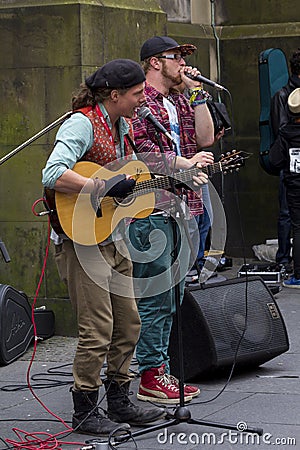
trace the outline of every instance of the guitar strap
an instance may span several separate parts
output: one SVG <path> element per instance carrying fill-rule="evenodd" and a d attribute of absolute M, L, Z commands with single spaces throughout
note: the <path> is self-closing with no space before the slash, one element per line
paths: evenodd
<path fill-rule="evenodd" d="M 124 139 L 127 147 L 128 145 L 129 144 L 135 153 L 139 153 L 139 152 L 135 144 L 131 138 L 130 137 L 128 133 L 127 135 L 125 135 Z"/>
<path fill-rule="evenodd" d="M 134 152 L 136 154 L 140 153 L 138 149 L 133 141 L 129 135 L 128 133 L 124 138 L 125 140 L 126 145 L 128 146 L 128 144 L 130 145 Z M 155 178 L 155 176 L 154 174 L 150 172 L 151 178 Z"/>

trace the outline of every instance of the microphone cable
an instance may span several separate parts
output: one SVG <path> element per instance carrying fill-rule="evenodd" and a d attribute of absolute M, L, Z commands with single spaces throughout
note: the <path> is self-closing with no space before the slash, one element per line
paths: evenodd
<path fill-rule="evenodd" d="M 23 449 L 35 450 L 60 449 L 61 443 L 57 438 L 64 436 L 67 432 L 67 436 L 74 430 L 60 417 L 50 410 L 40 398 L 36 394 L 31 384 L 30 373 L 36 353 L 38 340 L 37 332 L 34 314 L 34 311 L 37 299 L 44 276 L 49 253 L 50 243 L 50 233 L 51 227 L 49 214 L 48 213 L 47 230 L 47 240 L 45 254 L 42 269 L 39 280 L 33 300 L 32 307 L 31 307 L 34 336 L 34 345 L 33 350 L 26 375 L 27 386 L 35 400 L 55 419 L 64 425 L 67 430 L 51 435 L 50 433 L 46 432 L 29 433 L 23 430 L 16 428 L 13 429 L 20 441 L 18 441 L 11 439 L 5 439 L 6 442 L 12 446 L 14 450 Z M 35 209 L 38 203 L 43 202 L 43 197 L 34 202 L 31 209 L 35 216 L 40 216 L 45 214 L 37 213 Z M 74 445 L 83 445 L 80 443 L 68 443 Z"/>
<path fill-rule="evenodd" d="M 218 393 L 213 397 L 207 400 L 203 401 L 197 401 L 190 406 L 209 403 L 217 399 L 225 390 L 229 384 L 231 380 L 237 363 L 237 359 L 239 351 L 247 330 L 248 314 L 248 278 L 246 273 L 245 294 L 245 325 L 236 346 L 230 371 L 226 381 L 224 385 Z M 236 205 L 238 213 L 239 225 L 241 234 L 243 254 L 243 258 L 244 264 L 246 264 L 245 249 L 245 240 L 243 228 L 239 203 L 237 181 L 237 174 L 233 174 L 234 176 L 234 197 L 236 201 Z M 211 16 L 212 18 L 211 25 L 216 42 L 217 61 L 217 65 L 218 81 L 220 80 L 220 56 L 219 37 L 217 36 L 215 24 L 215 0 L 210 0 L 211 4 Z M 231 94 L 229 90 L 224 89 L 229 97 L 231 113 L 232 129 L 232 144 L 235 148 L 235 132 L 233 112 L 233 103 Z M 224 176 L 222 176 L 222 199 L 224 195 L 223 182 Z M 223 199 L 222 201 L 223 205 L 224 203 Z"/>

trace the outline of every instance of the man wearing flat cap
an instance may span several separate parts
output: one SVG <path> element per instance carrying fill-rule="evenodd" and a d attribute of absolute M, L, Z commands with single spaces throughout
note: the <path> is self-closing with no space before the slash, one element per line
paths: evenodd
<path fill-rule="evenodd" d="M 278 135 L 271 148 L 269 157 L 271 165 L 278 169 L 282 169 L 283 173 L 283 181 L 286 188 L 286 196 L 291 220 L 293 236 L 292 259 L 293 257 L 293 273 L 289 279 L 283 281 L 283 286 L 290 288 L 300 289 L 300 88 L 297 88 L 289 94 L 287 103 L 289 114 L 287 123 L 279 129 Z"/>
<path fill-rule="evenodd" d="M 189 220 L 191 216 L 196 217 L 204 213 L 200 186 L 209 179 L 200 169 L 203 165 L 212 164 L 214 160 L 212 152 L 197 151 L 210 146 L 214 143 L 213 123 L 206 104 L 207 94 L 202 88 L 201 84 L 188 76 L 195 77 L 201 73 L 195 68 L 186 65 L 184 58 L 195 51 L 196 47 L 191 44 L 180 44 L 168 36 L 155 36 L 145 41 L 140 50 L 140 57 L 146 77 L 145 94 L 147 105 L 151 113 L 163 126 L 172 137 L 172 141 L 164 134 L 160 134 L 161 145 L 165 158 L 161 158 L 161 150 L 157 139 L 156 128 L 147 118 L 139 117 L 133 119 L 134 137 L 139 157 L 144 159 L 155 173 L 169 171 L 176 177 L 176 171 L 182 171 L 198 165 L 199 173 L 193 179 L 192 190 L 187 186 L 177 191 L 186 207 L 182 213 L 191 231 L 198 232 L 198 225 L 195 219 Z M 134 279 L 137 284 L 140 278 L 138 307 L 142 324 L 141 334 L 136 352 L 141 378 L 139 389 L 137 396 L 139 400 L 173 404 L 179 403 L 179 382 L 170 372 L 168 349 L 173 317 L 176 310 L 175 285 L 179 285 L 181 301 L 183 297 L 184 279 L 188 270 L 189 257 L 181 257 L 179 261 L 180 269 L 180 280 L 175 282 L 172 269 L 175 264 L 173 256 L 174 248 L 173 224 L 163 207 L 157 209 L 148 218 L 135 220 L 130 227 L 130 237 L 133 248 L 145 253 L 145 259 L 149 250 L 155 253 L 155 236 L 163 235 L 165 242 L 164 249 L 158 256 L 145 263 L 141 257 L 139 261 L 134 261 Z M 184 390 L 184 398 L 187 403 L 201 391 L 195 386 L 185 385 Z M 185 229 L 179 233 L 182 244 L 179 251 L 189 252 Z M 178 86 L 183 83 L 190 95 L 190 99 L 179 93 Z M 161 245 L 162 237 L 157 239 L 157 246 Z M 182 227 L 182 220 L 176 223 Z M 149 277 L 149 283 L 142 282 Z M 199 236 L 195 237 L 199 245 Z M 166 169 L 164 159 L 168 165 Z"/>
<path fill-rule="evenodd" d="M 72 389 L 74 409 L 72 424 L 74 431 L 101 436 L 111 435 L 118 427 L 120 433 L 126 433 L 131 425 L 142 425 L 164 417 L 164 410 L 160 408 L 142 409 L 131 402 L 128 397 L 130 380 L 129 368 L 140 330 L 140 321 L 132 286 L 132 266 L 127 249 L 118 230 L 102 242 L 91 245 L 84 245 L 69 237 L 66 229 L 52 231 L 56 252 L 56 260 L 61 278 L 67 283 L 70 299 L 77 316 L 79 340 L 73 366 L 74 383 Z M 135 181 L 124 173 L 104 180 L 96 176 L 90 178 L 74 168 L 77 163 L 95 163 L 104 166 L 118 160 L 132 159 L 133 151 L 129 139 L 130 127 L 125 118 L 131 118 L 136 110 L 144 101 L 144 73 L 139 64 L 127 59 L 118 59 L 107 63 L 86 79 L 72 98 L 72 115 L 59 127 L 53 150 L 43 170 L 43 186 L 60 194 L 65 194 L 66 201 L 72 195 L 82 193 L 90 204 L 100 206 L 97 202 L 100 198 L 112 197 L 123 198 L 132 191 Z M 98 392 L 102 382 L 99 376 L 106 359 L 107 364 L 105 386 L 107 397 L 108 418 L 98 410 Z"/>

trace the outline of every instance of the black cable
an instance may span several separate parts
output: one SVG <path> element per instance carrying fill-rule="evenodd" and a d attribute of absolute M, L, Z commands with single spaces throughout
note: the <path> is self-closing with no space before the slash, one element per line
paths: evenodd
<path fill-rule="evenodd" d="M 6 450 L 14 447 L 10 447 L 0 435 L 0 440 L 6 447 L 4 449 L 0 449 L 1 450 Z"/>
<path fill-rule="evenodd" d="M 38 373 L 31 376 L 31 380 L 35 381 L 40 380 L 49 381 L 50 383 L 45 384 L 39 383 L 31 385 L 33 389 L 44 389 L 54 387 L 62 386 L 72 384 L 73 380 L 64 381 L 60 380 L 56 380 L 45 378 L 39 378 L 46 376 L 42 373 Z M 28 384 L 22 384 L 20 385 L 11 385 L 1 386 L 0 390 L 6 392 L 14 392 L 28 389 Z M 58 375 L 64 377 L 68 377 L 73 376 L 71 372 L 66 373 L 64 372 L 55 372 L 55 369 L 69 366 L 71 364 L 67 364 L 58 366 L 54 368 L 47 369 L 47 373 L 51 375 Z"/>
<path fill-rule="evenodd" d="M 117 431 L 119 431 L 123 429 L 121 426 L 111 432 L 108 438 L 108 444 L 110 449 L 112 450 L 116 450 L 118 448 L 113 444 L 112 440 Z M 130 441 L 133 441 L 135 447 L 133 448 L 138 449 L 137 444 L 133 436 L 132 437 L 132 433 L 130 430 L 126 430 L 126 434 L 128 434 L 128 439 L 125 440 L 121 442 L 124 443 L 126 443 Z"/>
<path fill-rule="evenodd" d="M 247 330 L 248 308 L 248 278 L 246 272 L 245 297 L 245 325 L 239 340 L 234 354 L 233 361 L 230 372 L 226 381 L 222 389 L 212 398 L 208 400 L 201 402 L 195 402 L 190 406 L 209 403 L 217 399 L 224 391 L 230 382 L 232 378 L 236 364 L 239 350 L 244 337 Z M 236 204 L 238 212 L 238 216 L 240 227 L 241 237 L 242 241 L 243 257 L 244 264 L 246 264 L 245 249 L 245 241 L 242 222 L 241 219 L 241 213 L 239 205 L 238 193 L 237 182 L 236 184 L 237 178 L 235 175 L 234 180 L 234 197 L 236 201 Z"/>
<path fill-rule="evenodd" d="M 245 298 L 245 326 L 243 330 L 239 340 L 234 354 L 233 361 L 228 377 L 224 385 L 218 393 L 213 397 L 205 401 L 196 402 L 191 404 L 190 406 L 209 403 L 217 399 L 225 390 L 229 384 L 232 378 L 237 361 L 237 358 L 240 347 L 245 335 L 247 329 L 248 307 L 248 279 L 246 273 Z M 243 228 L 241 218 L 241 213 L 239 205 L 238 192 L 236 181 L 236 177 L 234 177 L 234 198 L 235 198 L 238 211 L 238 215 L 240 226 L 241 237 L 242 241 L 243 255 L 244 264 L 246 264 L 245 251 L 245 242 Z M 210 0 L 212 7 L 211 14 L 212 12 L 212 21 L 211 25 L 213 30 L 213 33 L 217 43 L 217 52 L 218 74 L 218 82 L 220 77 L 219 56 L 219 50 L 218 43 L 219 39 L 216 33 L 214 19 L 214 14 L 215 0 Z M 232 133 L 232 144 L 235 148 L 235 129 L 234 124 L 233 103 L 231 93 L 226 89 L 223 90 L 228 94 L 229 98 L 231 114 L 231 121 L 232 125 L 231 129 Z"/>

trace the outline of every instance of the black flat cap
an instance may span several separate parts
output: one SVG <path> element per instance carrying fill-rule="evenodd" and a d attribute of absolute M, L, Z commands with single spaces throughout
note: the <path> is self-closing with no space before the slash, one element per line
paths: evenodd
<path fill-rule="evenodd" d="M 85 83 L 90 89 L 94 89 L 103 87 L 114 88 L 119 88 L 126 89 L 136 85 L 145 81 L 145 75 L 143 70 L 140 65 L 136 62 L 132 60 L 128 59 L 116 59 L 111 61 L 104 65 L 100 68 L 93 74 L 86 78 Z"/>

